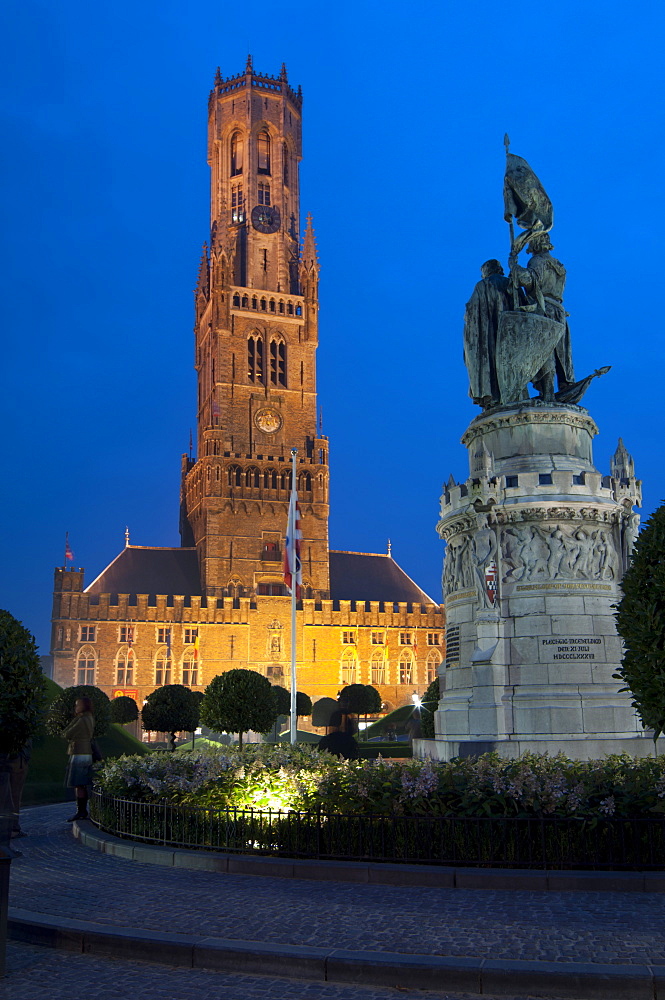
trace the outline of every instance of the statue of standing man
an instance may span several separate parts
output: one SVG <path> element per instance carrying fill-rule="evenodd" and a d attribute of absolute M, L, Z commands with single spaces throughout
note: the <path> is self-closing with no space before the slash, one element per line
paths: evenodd
<path fill-rule="evenodd" d="M 470 299 L 466 305 L 464 327 L 464 358 L 470 381 L 469 396 L 484 409 L 497 404 L 500 398 L 496 372 L 496 342 L 500 314 L 511 306 L 509 291 L 510 282 L 498 260 L 494 259 L 485 262 L 481 267 L 481 280 L 476 285 Z"/>

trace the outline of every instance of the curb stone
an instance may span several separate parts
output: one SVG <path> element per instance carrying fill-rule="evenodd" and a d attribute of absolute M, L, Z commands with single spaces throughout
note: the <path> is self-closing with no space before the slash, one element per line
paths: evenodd
<path fill-rule="evenodd" d="M 146 845 L 122 839 L 101 831 L 91 821 L 77 821 L 72 824 L 73 835 L 85 846 L 109 855 L 139 862 L 164 866 L 235 874 L 328 881 L 486 890 L 596 891 L 665 893 L 665 872 L 579 871 L 457 868 L 438 866 L 378 863 L 347 862 L 231 854 Z"/>
<path fill-rule="evenodd" d="M 366 985 L 464 991 L 479 994 L 501 995 L 522 992 L 538 996 L 598 1000 L 665 1000 L 665 966 L 506 961 L 381 952 L 364 952 L 296 945 L 277 945 L 251 941 L 220 939 L 133 929 L 129 927 L 112 927 L 10 908 L 8 929 L 11 939 L 78 952 L 146 961 L 173 966 L 222 970 L 238 974 L 251 973 L 321 981 L 344 982 Z"/>

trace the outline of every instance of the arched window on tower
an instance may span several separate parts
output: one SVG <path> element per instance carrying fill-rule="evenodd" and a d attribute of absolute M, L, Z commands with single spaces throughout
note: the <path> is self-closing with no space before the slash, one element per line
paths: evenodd
<path fill-rule="evenodd" d="M 288 147 L 285 142 L 282 147 L 283 178 L 283 183 L 288 186 L 289 182 L 289 156 Z"/>
<path fill-rule="evenodd" d="M 271 205 L 270 186 L 269 182 L 259 182 L 258 187 L 258 203 L 261 205 Z"/>
<path fill-rule="evenodd" d="M 267 131 L 263 131 L 259 133 L 257 141 L 258 157 L 258 174 L 271 174 L 270 155 L 270 137 Z"/>
<path fill-rule="evenodd" d="M 273 385 L 280 385 L 286 388 L 286 345 L 282 339 L 272 338 L 270 344 L 270 383 Z"/>
<path fill-rule="evenodd" d="M 252 334 L 248 339 L 248 377 L 250 382 L 263 385 L 265 372 L 264 367 L 264 345 L 263 340 L 259 334 Z"/>
<path fill-rule="evenodd" d="M 243 173 L 244 147 L 244 139 L 241 133 L 237 131 L 231 136 L 230 151 L 230 171 L 232 177 Z"/>
<path fill-rule="evenodd" d="M 190 648 L 185 651 L 182 663 L 182 684 L 187 687 L 193 687 L 198 686 L 199 682 L 198 673 L 198 654 L 196 648 Z"/>

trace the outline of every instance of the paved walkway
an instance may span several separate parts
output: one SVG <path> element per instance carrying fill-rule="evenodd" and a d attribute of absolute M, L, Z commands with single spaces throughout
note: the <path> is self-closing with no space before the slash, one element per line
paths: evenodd
<path fill-rule="evenodd" d="M 453 959 L 500 960 L 511 963 L 585 963 L 605 967 L 634 967 L 636 971 L 665 965 L 665 893 L 503 891 L 362 885 L 203 872 L 153 866 L 97 853 L 76 842 L 65 820 L 72 805 L 57 805 L 26 810 L 23 824 L 30 836 L 17 842 L 24 855 L 12 864 L 10 906 L 51 917 L 72 918 L 111 928 L 128 928 L 278 946 L 309 947 Z M 197 996 L 191 978 L 217 977 L 219 996 L 273 997 L 377 1000 L 399 995 L 393 991 L 297 980 L 297 988 L 282 981 L 252 976 L 237 994 L 224 973 L 179 969 L 191 1000 Z M 17 968 L 5 982 L 13 1000 L 24 1000 L 44 993 L 30 992 L 30 980 L 43 981 L 42 963 L 57 965 L 63 982 L 69 978 L 69 993 L 78 980 L 69 970 L 80 966 L 79 977 L 104 977 L 107 965 L 118 970 L 118 962 L 84 955 L 73 956 L 33 949 L 26 964 Z M 94 992 L 94 997 L 168 995 L 140 991 L 141 963 L 123 963 L 124 992 Z M 150 965 L 152 981 L 177 972 Z M 639 994 L 608 989 L 606 997 L 635 996 Z M 461 997 L 465 995 L 418 992 L 418 996 Z M 171 985 L 169 996 L 180 995 Z"/>

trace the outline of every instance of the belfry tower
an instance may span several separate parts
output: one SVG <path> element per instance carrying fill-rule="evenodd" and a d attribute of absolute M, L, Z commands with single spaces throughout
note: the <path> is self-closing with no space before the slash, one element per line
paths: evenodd
<path fill-rule="evenodd" d="M 303 527 L 303 581 L 306 596 L 319 599 L 329 597 L 328 513 L 329 479 L 327 439 L 317 430 L 316 368 L 319 267 L 310 217 L 300 246 L 299 165 L 301 158 L 302 93 L 290 89 L 284 64 L 278 78 L 255 74 L 249 57 L 244 74 L 225 80 L 218 71 L 209 99 L 208 160 L 211 170 L 211 229 L 209 246 L 204 246 L 195 293 L 195 366 L 198 374 L 197 461 L 184 456 L 181 504 L 181 544 L 197 547 L 203 595 L 237 597 L 283 594 L 281 563 L 291 479 L 291 448 L 297 448 L 298 488 Z"/>

